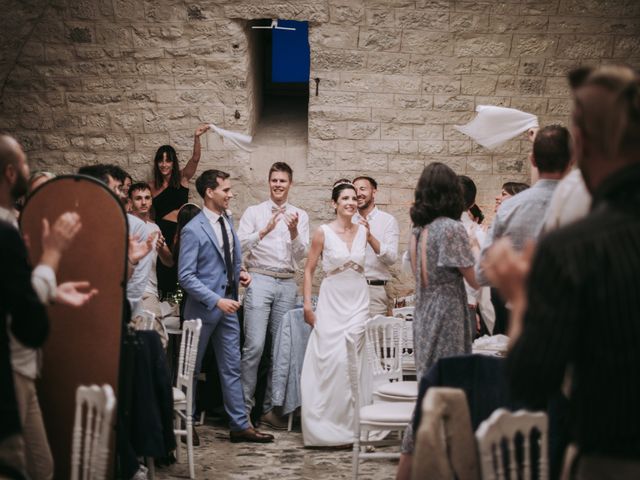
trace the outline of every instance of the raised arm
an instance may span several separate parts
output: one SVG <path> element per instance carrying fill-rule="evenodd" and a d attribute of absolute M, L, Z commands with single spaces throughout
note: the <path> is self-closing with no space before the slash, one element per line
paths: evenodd
<path fill-rule="evenodd" d="M 162 235 L 161 232 L 158 236 L 156 243 L 156 248 L 158 252 L 158 257 L 164 266 L 168 267 L 172 267 L 174 264 L 174 259 L 172 253 L 166 244 L 166 240 Z"/>
<path fill-rule="evenodd" d="M 297 264 L 300 264 L 307 254 L 309 246 L 309 222 L 307 212 L 301 212 L 297 218 L 297 233 L 294 238 L 292 233 L 292 254 L 294 259 Z"/>
<path fill-rule="evenodd" d="M 315 315 L 312 308 L 311 296 L 313 277 L 317 264 L 323 249 L 324 241 L 324 233 L 322 228 L 318 228 L 314 234 L 312 239 L 304 272 L 303 294 L 304 304 L 304 317 L 306 322 L 313 327 L 315 326 Z"/>
<path fill-rule="evenodd" d="M 250 206 L 244 212 L 240 219 L 237 231 L 237 235 L 239 239 L 243 253 L 244 254 L 250 252 L 253 248 L 257 246 L 264 236 L 262 231 L 257 224 L 258 220 L 256 210 L 256 206 Z M 267 226 L 263 227 L 270 232 L 275 226 L 276 218 L 279 214 L 274 214 L 269 221 Z"/>
<path fill-rule="evenodd" d="M 399 231 L 399 226 L 397 221 L 393 216 L 385 228 L 382 240 L 381 239 L 378 251 L 374 248 L 378 257 L 382 263 L 389 267 L 393 265 L 397 261 L 398 255 Z"/>
<path fill-rule="evenodd" d="M 200 136 L 210 128 L 209 125 L 202 125 L 197 128 L 194 135 L 194 144 L 192 156 L 181 172 L 181 184 L 187 188 L 190 179 L 195 175 L 201 155 L 201 149 Z"/>
<path fill-rule="evenodd" d="M 0 263 L 4 272 L 0 277 L 0 302 L 3 311 L 11 315 L 11 333 L 24 345 L 33 348 L 39 348 L 47 338 L 49 326 L 46 310 L 33 288 L 31 278 L 32 274 L 28 261 L 27 252 L 17 230 L 5 223 L 0 223 Z M 6 321 L 3 317 L 0 321 L 0 328 L 6 328 Z"/>

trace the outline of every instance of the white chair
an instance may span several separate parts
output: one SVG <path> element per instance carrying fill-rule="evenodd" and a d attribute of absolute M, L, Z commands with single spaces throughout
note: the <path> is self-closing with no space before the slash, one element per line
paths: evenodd
<path fill-rule="evenodd" d="M 409 295 L 402 297 L 396 297 L 394 301 L 394 308 L 400 308 L 404 307 L 413 306 L 415 303 L 415 294 L 411 294 L 413 295 Z"/>
<path fill-rule="evenodd" d="M 545 412 L 531 412 L 523 410 L 512 412 L 502 409 L 497 409 L 492 415 L 479 426 L 475 434 L 477 442 L 481 472 L 483 480 L 502 480 L 507 478 L 505 468 L 509 470 L 508 478 L 519 478 L 532 479 L 532 463 L 537 460 L 538 480 L 548 480 L 548 453 L 547 444 L 548 420 Z M 532 456 L 532 436 L 537 441 L 538 447 L 537 459 Z M 531 434 L 537 431 L 537 438 Z"/>
<path fill-rule="evenodd" d="M 190 478 L 195 478 L 193 451 L 193 380 L 199 340 L 202 324 L 200 319 L 184 321 L 180 350 L 176 385 L 173 389 L 175 420 L 175 428 L 174 432 L 177 438 L 176 459 L 180 462 L 181 446 L 180 437 L 186 436 L 187 452 Z M 182 428 L 181 422 L 184 422 L 184 428 Z"/>
<path fill-rule="evenodd" d="M 380 402 L 367 405 L 361 405 L 362 400 L 360 392 L 360 378 L 358 367 L 357 349 L 354 339 L 347 333 L 346 340 L 349 378 L 350 382 L 354 409 L 354 429 L 352 467 L 353 478 L 357 480 L 360 458 L 399 458 L 400 453 L 382 452 L 367 452 L 361 451 L 364 446 L 374 446 L 399 445 L 400 439 L 382 440 L 369 440 L 369 432 L 373 430 L 382 431 L 402 431 L 411 420 L 414 408 L 414 403 L 404 402 Z M 360 439 L 364 434 L 364 440 Z"/>
<path fill-rule="evenodd" d="M 365 323 L 365 346 L 367 357 L 373 376 L 374 385 L 380 384 L 373 392 L 374 400 L 409 402 L 416 402 L 418 393 L 418 383 L 414 381 L 403 381 L 402 351 L 404 344 L 404 327 L 405 321 L 399 318 L 389 317 L 379 315 L 369 320 Z"/>
<path fill-rule="evenodd" d="M 168 332 L 166 327 L 162 321 L 156 317 L 155 313 L 145 309 L 135 315 L 133 322 L 132 322 L 136 330 L 149 331 L 156 331 L 160 337 L 165 350 L 168 340 Z"/>
<path fill-rule="evenodd" d="M 401 318 L 407 322 L 404 325 L 405 329 L 404 334 L 404 345 L 402 353 L 402 359 L 403 373 L 406 375 L 416 376 L 413 336 L 413 322 L 415 307 L 411 306 L 406 307 L 394 308 L 391 314 L 395 317 Z"/>
<path fill-rule="evenodd" d="M 71 480 L 102 480 L 107 478 L 109 457 L 110 435 L 113 428 L 112 422 L 116 401 L 112 388 L 108 385 L 99 386 L 92 385 L 90 386 L 79 386 L 76 391 L 75 415 L 72 438 L 71 475 Z"/>
<path fill-rule="evenodd" d="M 139 313 L 140 321 L 138 325 L 138 330 L 155 330 L 155 314 L 148 310 L 143 310 Z"/>

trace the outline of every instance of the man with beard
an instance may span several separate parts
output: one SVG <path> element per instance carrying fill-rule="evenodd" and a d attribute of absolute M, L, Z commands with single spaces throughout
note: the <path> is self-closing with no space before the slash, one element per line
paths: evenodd
<path fill-rule="evenodd" d="M 28 254 L 18 229 L 17 220 L 13 213 L 13 202 L 27 192 L 29 169 L 25 154 L 15 139 L 7 135 L 0 135 L 0 264 L 2 268 L 0 279 L 0 476 L 44 479 L 53 477 L 53 463 L 35 387 L 35 380 L 39 373 L 38 350 L 47 338 L 49 326 L 45 304 L 54 302 L 80 307 L 98 292 L 94 290 L 84 293 L 79 290 L 89 288 L 88 282 L 66 282 L 57 286 L 56 273 L 62 255 L 82 226 L 77 213 L 65 212 L 50 227 L 47 220 L 43 219 L 42 255 L 36 269 L 32 271 L 28 261 Z"/>
<path fill-rule="evenodd" d="M 243 251 L 247 253 L 246 263 L 253 280 L 246 292 L 244 302 L 244 329 L 245 339 L 242 351 L 242 382 L 247 412 L 251 412 L 254 405 L 259 363 L 265 346 L 268 327 L 273 339 L 286 312 L 295 307 L 297 288 L 294 276 L 298 266 L 306 256 L 309 240 L 308 213 L 288 203 L 288 197 L 293 175 L 291 167 L 283 162 L 276 162 L 271 166 L 268 176 L 270 199 L 248 208 L 240 220 L 238 234 Z M 275 429 L 286 429 L 287 423 L 271 409 L 271 367 L 268 375 L 261 422 Z"/>
<path fill-rule="evenodd" d="M 389 301 L 385 287 L 391 279 L 390 267 L 396 262 L 397 258 L 399 235 L 399 228 L 397 220 L 391 215 L 378 209 L 375 203 L 375 199 L 377 191 L 377 181 L 368 176 L 359 176 L 352 181 L 357 191 L 358 211 L 353 218 L 353 222 L 362 224 L 368 231 L 365 264 L 365 276 L 369 285 L 370 303 L 370 313 L 371 317 L 378 315 L 387 315 L 389 311 Z"/>

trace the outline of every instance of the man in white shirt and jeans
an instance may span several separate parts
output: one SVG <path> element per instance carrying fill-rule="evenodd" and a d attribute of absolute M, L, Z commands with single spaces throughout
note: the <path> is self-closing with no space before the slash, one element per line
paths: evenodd
<path fill-rule="evenodd" d="M 259 363 L 263 352 L 268 328 L 274 339 L 284 314 L 295 307 L 297 288 L 294 277 L 296 269 L 307 253 L 309 238 L 309 220 L 306 212 L 288 203 L 288 195 L 292 182 L 293 173 L 291 167 L 283 162 L 276 162 L 271 167 L 268 175 L 270 194 L 270 200 L 249 207 L 244 213 L 239 223 L 238 234 L 243 251 L 247 253 L 246 265 L 253 279 L 244 296 L 244 326 L 245 340 L 242 351 L 242 382 L 247 412 L 253 408 Z M 262 422 L 274 428 L 286 428 L 286 424 L 272 411 L 271 398 L 271 372 L 269 372 L 263 408 Z"/>
<path fill-rule="evenodd" d="M 358 211 L 353 218 L 353 222 L 361 224 L 368 230 L 365 263 L 365 276 L 369 285 L 370 301 L 370 313 L 371 317 L 378 315 L 388 315 L 389 309 L 389 303 L 385 287 L 391 279 L 390 267 L 396 262 L 397 258 L 399 235 L 399 228 L 397 220 L 391 215 L 378 209 L 375 203 L 375 198 L 377 191 L 377 182 L 373 178 L 366 176 L 358 176 L 353 182 L 357 193 Z"/>

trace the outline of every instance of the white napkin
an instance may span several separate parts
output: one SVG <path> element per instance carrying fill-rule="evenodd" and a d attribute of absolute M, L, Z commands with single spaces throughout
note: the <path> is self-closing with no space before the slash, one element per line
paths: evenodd
<path fill-rule="evenodd" d="M 508 347 L 509 337 L 501 334 L 496 335 L 492 336 L 485 335 L 477 339 L 473 343 L 473 350 L 487 350 L 506 351 Z"/>
<path fill-rule="evenodd" d="M 252 152 L 254 150 L 251 145 L 252 137 L 248 135 L 236 132 L 229 131 L 218 127 L 213 124 L 209 124 L 209 127 L 223 138 L 229 140 L 233 144 L 239 148 L 248 152 Z"/>
<path fill-rule="evenodd" d="M 476 107 L 477 116 L 467 124 L 462 126 L 453 126 L 459 131 L 471 137 L 479 144 L 490 150 L 534 127 L 538 127 L 538 119 L 535 115 L 510 108 L 485 105 L 480 105 Z"/>

